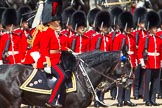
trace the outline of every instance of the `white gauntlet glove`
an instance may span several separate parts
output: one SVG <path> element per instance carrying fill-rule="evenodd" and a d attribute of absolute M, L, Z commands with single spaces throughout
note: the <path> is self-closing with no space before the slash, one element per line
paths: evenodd
<path fill-rule="evenodd" d="M 138 60 L 140 60 L 141 67 L 144 69 L 146 68 L 146 66 L 144 62 L 144 59 L 143 58 Z"/>
<path fill-rule="evenodd" d="M 44 71 L 49 74 L 51 74 L 51 67 L 47 66 L 45 68 L 44 66 Z"/>
<path fill-rule="evenodd" d="M 0 61 L 0 65 L 4 64 L 3 63 L 1 59 Z"/>
<path fill-rule="evenodd" d="M 160 66 L 162 69 L 162 59 L 160 62 Z"/>

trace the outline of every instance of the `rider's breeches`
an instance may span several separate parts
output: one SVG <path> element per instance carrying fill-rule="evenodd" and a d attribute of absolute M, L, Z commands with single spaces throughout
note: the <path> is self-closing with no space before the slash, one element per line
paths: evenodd
<path fill-rule="evenodd" d="M 54 74 L 57 79 L 54 85 L 53 90 L 50 97 L 49 102 L 50 103 L 52 103 L 55 98 L 59 92 L 60 89 L 63 84 L 65 79 L 65 75 L 63 70 L 58 66 L 56 65 L 54 65 L 52 66 L 55 71 L 52 70 L 52 74 Z"/>

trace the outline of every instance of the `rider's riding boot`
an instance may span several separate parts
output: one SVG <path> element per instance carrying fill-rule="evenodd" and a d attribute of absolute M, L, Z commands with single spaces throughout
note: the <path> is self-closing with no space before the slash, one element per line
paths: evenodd
<path fill-rule="evenodd" d="M 55 99 L 53 103 L 48 103 L 50 102 L 44 104 L 48 107 L 55 107 L 59 108 L 63 107 L 62 104 L 59 103 L 60 94 L 57 95 L 57 99 Z"/>
<path fill-rule="evenodd" d="M 28 108 L 33 108 L 33 106 L 28 106 Z"/>

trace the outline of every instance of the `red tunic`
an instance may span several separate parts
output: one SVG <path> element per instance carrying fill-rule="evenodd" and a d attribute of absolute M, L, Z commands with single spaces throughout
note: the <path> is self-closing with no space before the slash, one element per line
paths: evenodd
<path fill-rule="evenodd" d="M 13 30 L 11 35 L 10 36 L 8 32 L 3 33 L 2 37 L 1 35 L 0 54 L 0 60 L 2 60 L 2 53 L 4 50 L 6 46 L 7 41 L 10 40 L 11 40 L 10 43 L 8 50 L 8 57 L 5 59 L 8 60 L 9 65 L 10 64 L 20 63 L 21 61 L 24 57 L 27 46 L 27 43 L 26 38 L 24 34 L 21 29 L 17 29 Z"/>
<path fill-rule="evenodd" d="M 145 62 L 144 61 L 143 53 L 146 40 L 146 37 L 140 42 L 138 50 L 138 57 L 140 58 L 138 58 L 141 64 L 142 64 L 142 62 L 145 63 L 146 66 L 146 68 L 154 69 L 158 69 L 160 68 L 160 64 L 162 52 L 161 48 L 162 50 L 162 43 L 160 37 L 154 35 L 148 34 L 148 45 L 147 52 L 148 50 L 147 56 L 147 60 L 145 60 Z"/>
<path fill-rule="evenodd" d="M 114 37 L 114 38 L 111 42 L 111 51 L 120 50 L 121 50 L 121 47 L 123 39 L 127 37 L 122 33 L 118 32 L 117 32 L 115 36 Z"/>
<path fill-rule="evenodd" d="M 60 62 L 60 58 L 61 54 L 59 53 L 50 53 L 50 50 L 60 50 L 61 47 L 59 41 L 59 36 L 55 34 L 57 33 L 52 29 L 52 28 L 48 27 L 49 28 L 45 31 L 43 31 L 41 36 L 40 43 L 41 44 L 40 47 L 40 54 L 41 56 L 38 60 L 37 64 L 37 68 L 44 68 L 44 62 L 46 62 L 46 57 L 49 57 L 51 62 L 51 65 L 54 66 Z"/>
<path fill-rule="evenodd" d="M 102 51 L 110 51 L 110 40 L 109 35 L 106 35 L 104 36 L 98 33 L 96 33 L 96 35 L 92 37 L 90 47 L 90 51 L 92 51 L 96 49 L 97 43 L 99 39 L 100 37 L 101 39 L 101 41 L 99 49 Z"/>
<path fill-rule="evenodd" d="M 75 38 L 76 40 L 76 42 L 74 52 L 77 53 L 81 53 L 89 51 L 89 46 L 90 42 L 89 44 L 90 41 L 88 37 L 84 35 L 75 35 L 75 34 L 69 38 L 69 42 L 71 43 L 70 48 L 72 48 L 72 44 Z"/>
<path fill-rule="evenodd" d="M 63 29 L 60 33 L 59 36 L 61 48 L 61 50 L 69 50 L 66 48 L 69 48 L 69 45 L 68 40 L 70 36 L 71 34 L 72 36 L 72 32 L 71 31 L 67 29 Z"/>
<path fill-rule="evenodd" d="M 23 61 L 22 60 L 22 64 L 30 64 L 34 63 L 34 60 L 32 56 L 31 55 L 32 52 L 39 52 L 40 48 L 40 40 L 42 35 L 40 31 L 38 29 L 38 31 L 34 36 L 34 32 L 36 31 L 35 27 L 31 32 L 31 35 L 33 39 L 32 40 L 32 48 L 29 50 L 27 52 Z"/>
<path fill-rule="evenodd" d="M 135 36 L 133 34 L 129 34 L 127 35 L 126 36 L 126 44 L 128 47 L 128 52 L 131 64 L 131 65 L 134 69 L 136 66 L 136 62 L 135 64 L 136 58 L 136 49 Z"/>

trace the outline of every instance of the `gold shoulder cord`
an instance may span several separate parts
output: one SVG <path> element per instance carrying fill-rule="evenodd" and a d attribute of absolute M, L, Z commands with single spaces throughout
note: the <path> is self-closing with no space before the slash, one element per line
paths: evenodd
<path fill-rule="evenodd" d="M 45 25 L 39 24 L 41 25 L 38 25 L 32 34 L 33 37 L 32 40 L 31 46 L 33 46 L 34 41 L 36 37 L 37 33 L 38 35 L 39 30 L 40 32 L 45 31 L 49 28 L 44 26 Z"/>

